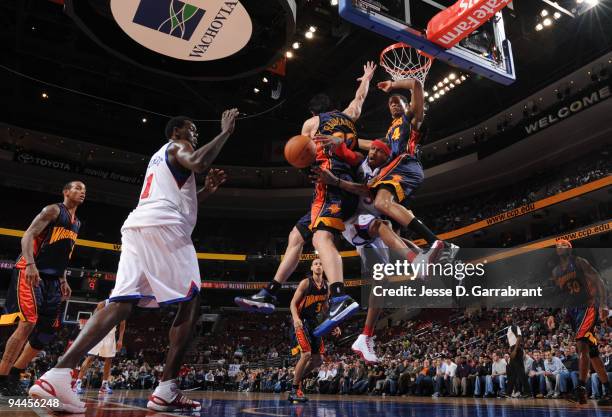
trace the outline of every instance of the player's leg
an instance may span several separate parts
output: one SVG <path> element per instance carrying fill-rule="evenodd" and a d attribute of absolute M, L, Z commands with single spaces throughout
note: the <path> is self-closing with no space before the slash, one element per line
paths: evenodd
<path fill-rule="evenodd" d="M 234 300 L 237 305 L 246 311 L 259 312 L 265 314 L 270 314 L 275 310 L 276 296 L 278 292 L 294 271 L 299 263 L 303 248 L 306 242 L 312 238 L 312 233 L 309 228 L 311 220 L 310 211 L 301 218 L 292 229 L 288 237 L 288 244 L 274 277 L 267 285 L 266 287 L 257 293 L 247 298 L 237 296 Z"/>
<path fill-rule="evenodd" d="M 76 386 L 77 394 L 82 394 L 84 391 L 82 384 L 82 381 L 91 365 L 94 360 L 94 356 L 92 355 L 88 355 L 81 365 L 80 368 L 76 383 Z"/>
<path fill-rule="evenodd" d="M 291 401 L 304 402 L 303 393 L 301 392 L 302 386 L 302 380 L 304 375 L 307 374 L 306 370 L 308 366 L 312 356 L 310 351 L 302 351 L 299 359 L 295 367 L 294 374 L 294 379 L 293 379 L 291 392 L 289 393 L 288 400 Z"/>
<path fill-rule="evenodd" d="M 576 401 L 584 405 L 587 401 L 586 382 L 590 366 L 589 349 L 588 341 L 582 340 L 576 340 L 576 347 L 578 356 L 579 372 L 579 376 L 578 385 L 575 390 L 576 397 Z"/>
<path fill-rule="evenodd" d="M 112 394 L 112 390 L 109 385 L 110 370 L 111 368 L 112 362 L 112 358 L 108 357 L 104 357 L 103 374 L 103 378 L 101 386 L 99 392 L 105 394 Z"/>
<path fill-rule="evenodd" d="M 374 306 L 375 300 L 373 300 L 373 294 L 370 294 L 370 300 L 365 322 L 362 332 L 355 341 L 351 347 L 351 349 L 361 357 L 368 364 L 380 362 L 377 356 L 376 357 L 374 342 L 373 338 L 377 321 L 382 309 Z"/>

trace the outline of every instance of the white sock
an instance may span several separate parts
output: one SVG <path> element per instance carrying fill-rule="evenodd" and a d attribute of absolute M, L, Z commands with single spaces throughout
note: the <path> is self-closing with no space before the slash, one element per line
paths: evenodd
<path fill-rule="evenodd" d="M 166 401 L 171 401 L 175 398 L 178 387 L 177 388 L 176 380 L 172 379 L 166 381 L 162 381 L 155 390 L 154 394 L 159 397 Z"/>

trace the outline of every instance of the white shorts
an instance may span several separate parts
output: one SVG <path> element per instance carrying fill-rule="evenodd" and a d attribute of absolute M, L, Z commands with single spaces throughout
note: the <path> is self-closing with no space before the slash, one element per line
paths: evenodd
<path fill-rule="evenodd" d="M 106 335 L 100 342 L 91 349 L 87 354 L 97 356 L 104 358 L 111 358 L 115 357 L 116 353 L 115 327 L 113 330 Z"/>
<path fill-rule="evenodd" d="M 156 307 L 160 304 L 167 304 L 191 300 L 200 291 L 201 281 L 196 253 L 190 236 L 186 235 L 178 225 L 165 225 L 161 226 L 122 229 L 122 249 L 119 262 L 115 286 L 109 298 L 110 302 L 123 300 L 138 299 L 140 307 Z"/>

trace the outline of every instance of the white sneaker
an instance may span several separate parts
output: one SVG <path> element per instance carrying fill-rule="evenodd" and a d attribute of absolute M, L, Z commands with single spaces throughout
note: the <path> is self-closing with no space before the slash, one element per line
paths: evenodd
<path fill-rule="evenodd" d="M 201 411 L 201 404 L 186 397 L 180 390 L 176 390 L 176 395 L 173 400 L 167 401 L 156 395 L 156 392 L 149 396 L 149 400 L 147 404 L 148 409 L 156 411 L 173 411 L 177 410 L 196 411 Z"/>
<path fill-rule="evenodd" d="M 52 400 L 47 402 L 49 408 L 55 411 L 70 413 L 84 413 L 86 409 L 85 403 L 79 400 L 75 392 L 72 390 L 71 383 L 72 378 L 70 369 L 59 369 L 53 368 L 40 377 L 29 390 L 30 397 L 39 399 Z M 57 406 L 53 405 L 53 400 L 57 400 Z"/>
<path fill-rule="evenodd" d="M 351 347 L 354 352 L 361 356 L 362 359 L 367 363 L 379 363 L 379 360 L 376 355 L 374 347 L 374 342 L 373 337 L 369 337 L 363 334 L 360 334 Z"/>

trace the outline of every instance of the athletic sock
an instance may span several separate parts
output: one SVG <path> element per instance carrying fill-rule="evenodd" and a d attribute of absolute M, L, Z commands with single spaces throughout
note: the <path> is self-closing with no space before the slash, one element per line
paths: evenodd
<path fill-rule="evenodd" d="M 407 227 L 418 235 L 422 237 L 426 240 L 429 245 L 433 244 L 437 239 L 436 235 L 423 223 L 419 219 L 415 217 L 408 225 Z"/>
<path fill-rule="evenodd" d="M 371 326 L 365 325 L 363 330 L 362 334 L 368 337 L 372 337 L 374 334 L 374 328 Z"/>
<path fill-rule="evenodd" d="M 273 279 L 267 285 L 265 289 L 272 295 L 276 295 L 282 286 L 282 284 L 278 282 Z"/>
<path fill-rule="evenodd" d="M 344 295 L 344 283 L 342 282 L 335 282 L 331 284 L 330 283 L 329 289 L 330 287 L 330 293 L 331 297 L 336 297 Z"/>
<path fill-rule="evenodd" d="M 156 396 L 161 398 L 166 401 L 170 402 L 175 398 L 177 389 L 177 385 L 176 380 L 173 379 L 169 380 L 160 382 L 154 393 Z"/>

